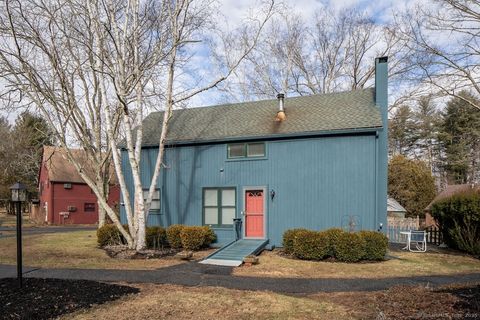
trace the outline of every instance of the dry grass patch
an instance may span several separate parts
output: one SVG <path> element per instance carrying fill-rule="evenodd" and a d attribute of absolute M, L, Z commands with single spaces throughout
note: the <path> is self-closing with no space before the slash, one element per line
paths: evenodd
<path fill-rule="evenodd" d="M 4 212 L 0 214 L 0 227 L 15 227 L 16 225 L 16 215 L 8 215 Z M 30 227 L 35 225 L 34 221 L 30 221 L 28 213 L 23 213 L 22 226 L 25 227 Z"/>
<path fill-rule="evenodd" d="M 24 265 L 48 268 L 90 268 L 113 269 L 155 269 L 179 264 L 184 262 L 178 260 L 173 257 L 166 257 L 159 259 L 117 259 L 109 257 L 104 250 L 97 247 L 95 230 L 80 231 L 34 235 L 28 235 L 24 236 L 23 241 Z M 14 236 L 9 238 L 0 238 L 0 264 L 16 264 L 16 240 Z M 194 258 L 198 259 L 212 251 L 202 251 L 195 254 Z"/>
<path fill-rule="evenodd" d="M 265 277 L 294 278 L 383 278 L 409 276 L 432 275 L 443 275 L 480 272 L 480 260 L 465 255 L 446 253 L 414 253 L 399 251 L 393 251 L 389 252 L 389 260 L 380 262 L 348 264 L 347 263 L 306 261 L 294 259 L 280 255 L 278 250 L 273 251 L 264 251 L 259 258 L 259 264 L 248 268 L 244 267 L 235 268 L 233 274 L 240 276 Z"/>
<path fill-rule="evenodd" d="M 290 296 L 264 291 L 244 291 L 213 287 L 187 287 L 172 285 L 134 285 L 141 290 L 140 294 L 134 295 L 65 316 L 61 319 L 87 320 L 92 319 L 120 320 L 125 319 L 214 319 L 425 319 L 461 319 L 473 315 L 480 316 L 480 286 L 476 284 L 467 287 L 456 285 L 435 289 L 419 286 L 397 286 L 384 291 L 368 292 L 351 292 L 321 293 L 305 296 Z"/>
<path fill-rule="evenodd" d="M 427 287 L 417 286 L 396 286 L 384 291 L 368 292 L 353 292 L 321 293 L 309 296 L 313 300 L 317 301 L 337 303 L 347 309 L 350 314 L 360 319 L 453 319 L 476 318 L 480 317 L 480 285 L 473 284 L 469 286 L 459 285 L 452 285 L 435 289 Z"/>
<path fill-rule="evenodd" d="M 127 319 L 131 320 L 138 319 L 247 319 L 353 319 L 343 307 L 331 302 L 314 300 L 307 297 L 293 297 L 270 292 L 256 291 L 244 291 L 213 287 L 186 287 L 170 285 L 137 285 L 141 290 L 140 294 L 86 310 L 65 317 L 65 319 L 97 319 L 116 320 Z"/>

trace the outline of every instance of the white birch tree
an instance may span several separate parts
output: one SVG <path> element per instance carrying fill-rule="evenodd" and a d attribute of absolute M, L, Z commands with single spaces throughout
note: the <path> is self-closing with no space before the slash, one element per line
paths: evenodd
<path fill-rule="evenodd" d="M 176 1 L 104 0 L 55 0 L 46 2 L 41 0 L 8 0 L 1 5 L 0 24 L 1 39 L 0 48 L 0 74 L 6 83 L 2 96 L 7 101 L 40 109 L 53 127 L 60 143 L 67 151 L 67 156 L 81 176 L 96 194 L 99 204 L 118 228 L 131 248 L 142 250 L 145 246 L 145 228 L 152 199 L 163 164 L 169 121 L 177 105 L 183 104 L 196 95 L 215 87 L 230 76 L 257 44 L 265 24 L 274 13 L 274 1 L 263 3 L 245 23 L 239 35 L 249 35 L 237 37 L 236 50 L 225 54 L 226 62 L 220 71 L 202 84 L 189 86 L 178 80 L 184 65 L 194 53 L 191 48 L 200 45 L 205 36 L 215 24 L 216 14 L 213 1 L 180 0 Z M 143 131 L 142 122 L 151 105 L 159 105 L 164 104 L 164 116 L 158 154 L 149 188 L 148 197 L 144 199 L 140 168 Z M 102 191 L 106 181 L 101 181 L 102 173 L 110 168 L 111 158 L 121 189 L 128 227 L 123 227 L 117 215 L 107 202 L 107 195 Z M 72 142 L 84 149 L 95 163 L 94 175 L 87 172 L 68 149 Z M 122 168 L 120 146 L 126 151 L 133 181 L 133 196 L 131 197 Z"/>

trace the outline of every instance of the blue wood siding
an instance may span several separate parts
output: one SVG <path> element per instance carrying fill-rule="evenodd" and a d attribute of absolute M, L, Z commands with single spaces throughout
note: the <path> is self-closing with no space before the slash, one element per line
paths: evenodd
<path fill-rule="evenodd" d="M 165 162 L 167 167 L 162 173 L 157 184 L 162 194 L 160 215 L 149 215 L 148 224 L 166 226 L 177 223 L 192 225 L 202 225 L 202 187 L 235 187 L 237 191 L 237 203 L 236 216 L 240 218 L 244 203 L 243 188 L 251 186 L 266 187 L 268 191 L 266 197 L 266 221 L 267 237 L 274 246 L 281 246 L 283 232 L 287 229 L 301 227 L 320 230 L 331 227 L 341 227 L 347 217 L 352 215 L 359 216 L 357 229 L 367 229 L 376 230 L 378 223 L 385 218 L 377 216 L 377 196 L 376 175 L 377 165 L 376 160 L 378 148 L 376 134 L 362 135 L 328 136 L 305 139 L 266 141 L 266 159 L 250 160 L 228 160 L 226 144 L 218 144 L 176 147 L 167 149 Z M 142 182 L 146 188 L 149 184 L 158 149 L 143 149 L 141 162 Z M 234 239 L 233 229 L 215 229 L 220 243 L 225 243 Z M 129 171 L 128 160 L 124 151 L 123 163 L 127 178 L 127 185 L 133 187 Z M 269 198 L 271 189 L 275 191 L 274 199 Z M 124 207 L 120 212 L 125 223 Z"/>

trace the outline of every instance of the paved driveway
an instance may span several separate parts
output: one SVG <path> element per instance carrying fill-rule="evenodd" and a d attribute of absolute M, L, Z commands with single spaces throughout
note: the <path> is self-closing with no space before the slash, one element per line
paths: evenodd
<path fill-rule="evenodd" d="M 76 279 L 115 282 L 170 284 L 189 286 L 217 286 L 231 289 L 250 290 L 266 290 L 280 293 L 295 294 L 309 294 L 319 292 L 370 291 L 384 290 L 396 285 L 428 285 L 433 287 L 455 283 L 463 283 L 467 284 L 480 283 L 480 273 L 446 276 L 435 276 L 401 277 L 378 279 L 342 279 L 322 278 L 314 279 L 243 277 L 230 275 L 233 268 L 199 264 L 194 262 L 153 270 L 108 270 L 86 269 L 46 269 L 24 268 L 25 277 L 43 278 Z M 0 277 L 16 277 L 15 265 L 0 265 Z"/>

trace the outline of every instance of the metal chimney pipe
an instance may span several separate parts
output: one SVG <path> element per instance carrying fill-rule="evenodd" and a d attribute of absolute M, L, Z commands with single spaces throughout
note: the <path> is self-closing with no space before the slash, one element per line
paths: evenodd
<path fill-rule="evenodd" d="M 277 94 L 277 96 L 279 109 L 278 111 L 280 112 L 284 112 L 284 94 L 282 93 L 281 93 Z"/>
<path fill-rule="evenodd" d="M 280 93 L 277 95 L 278 103 L 278 109 L 277 114 L 274 121 L 281 122 L 285 120 L 286 120 L 286 116 L 284 108 L 284 96 L 286 96 L 282 93 Z"/>

